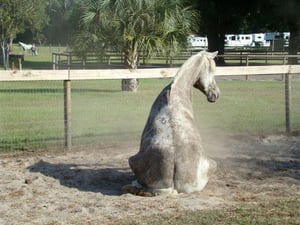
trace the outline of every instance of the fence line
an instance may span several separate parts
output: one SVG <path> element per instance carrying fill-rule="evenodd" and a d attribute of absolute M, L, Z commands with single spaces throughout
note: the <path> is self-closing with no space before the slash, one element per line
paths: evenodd
<path fill-rule="evenodd" d="M 123 69 L 91 70 L 29 70 L 7 71 L 0 71 L 0 81 L 35 81 L 56 80 L 64 81 L 64 116 L 65 138 L 65 147 L 70 149 L 72 145 L 71 140 L 71 80 L 82 80 L 107 79 L 148 78 L 166 78 L 175 76 L 178 68 L 156 68 L 152 69 L 141 69 L 133 70 Z M 279 75 L 277 74 L 285 75 L 285 104 L 286 126 L 286 132 L 291 133 L 290 109 L 291 105 L 291 75 L 300 74 L 300 65 L 275 65 L 273 66 L 250 66 L 228 67 L 217 67 L 214 75 L 219 76 L 253 75 Z"/>
<path fill-rule="evenodd" d="M 142 78 L 163 78 L 174 77 L 178 69 L 179 68 L 153 68 L 149 69 L 139 69 L 135 70 L 121 69 L 79 70 L 71 70 L 73 69 L 65 70 L 18 70 L 12 71 L 13 70 L 0 71 L 0 81 L 23 81 L 56 80 L 82 80 L 105 79 L 119 79 Z M 300 74 L 300 65 L 273 65 L 271 66 L 233 66 L 217 67 L 215 73 L 216 76 L 226 76 L 249 75 L 267 75 L 290 74 Z"/>
<path fill-rule="evenodd" d="M 120 52 L 90 52 L 83 56 L 79 56 L 72 52 L 66 52 L 64 53 L 52 53 L 52 63 L 53 69 L 64 69 L 72 67 L 77 68 L 86 69 L 88 63 L 100 62 L 104 65 L 112 66 L 112 62 L 116 62 L 122 65 L 124 64 L 124 53 Z M 227 51 L 222 55 L 218 55 L 217 58 L 222 58 L 225 60 L 239 60 L 239 65 L 249 65 L 250 61 L 255 60 L 264 60 L 267 65 L 269 60 L 275 61 L 279 61 L 279 64 L 287 64 L 287 60 L 290 58 L 299 59 L 300 55 L 290 55 L 289 56 L 287 52 L 279 51 Z M 189 50 L 191 51 L 187 51 L 181 52 L 175 55 L 156 55 L 152 56 L 151 60 L 156 60 L 165 61 L 165 66 L 169 65 L 170 67 L 174 67 L 174 62 L 178 61 L 184 61 L 199 51 Z M 146 65 L 147 58 L 140 52 L 139 61 Z"/>

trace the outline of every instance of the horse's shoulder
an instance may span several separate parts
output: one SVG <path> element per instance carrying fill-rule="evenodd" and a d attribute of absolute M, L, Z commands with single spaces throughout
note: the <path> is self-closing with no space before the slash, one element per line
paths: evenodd
<path fill-rule="evenodd" d="M 170 95 L 171 85 L 169 85 L 165 87 L 157 97 L 154 102 L 152 106 L 152 109 L 158 110 L 164 107 L 169 105 L 170 97 Z"/>

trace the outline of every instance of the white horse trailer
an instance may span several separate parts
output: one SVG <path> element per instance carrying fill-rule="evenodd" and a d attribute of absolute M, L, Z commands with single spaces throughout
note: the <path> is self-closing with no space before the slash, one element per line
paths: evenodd
<path fill-rule="evenodd" d="M 289 46 L 290 32 L 283 32 L 284 44 L 285 47 Z"/>
<path fill-rule="evenodd" d="M 265 33 L 256 33 L 252 34 L 253 36 L 253 40 L 252 47 L 270 47 L 271 43 L 271 42 L 266 40 L 266 38 Z"/>
<path fill-rule="evenodd" d="M 225 35 L 225 47 L 250 47 L 253 41 L 253 38 L 251 34 L 227 34 L 229 35 Z"/>
<path fill-rule="evenodd" d="M 281 33 L 277 32 L 271 32 L 267 33 L 263 33 L 241 34 L 226 34 L 225 37 L 225 47 L 231 48 L 235 48 L 258 47 L 269 47 L 274 46 L 274 43 L 280 41 L 281 39 L 284 43 L 285 47 L 289 45 L 289 42 L 290 32 L 285 32 Z M 194 35 L 190 35 L 188 38 L 188 44 L 190 48 L 197 49 L 207 49 L 208 47 L 208 42 L 207 37 L 203 37 Z"/>
<path fill-rule="evenodd" d="M 188 37 L 188 43 L 189 47 L 196 49 L 207 49 L 208 47 L 208 42 L 207 37 L 204 37 L 192 35 Z"/>

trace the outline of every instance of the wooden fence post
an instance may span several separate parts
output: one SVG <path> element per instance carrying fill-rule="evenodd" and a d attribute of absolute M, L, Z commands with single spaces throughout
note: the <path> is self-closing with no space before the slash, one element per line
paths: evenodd
<path fill-rule="evenodd" d="M 57 57 L 56 53 L 52 53 L 52 58 L 53 70 L 56 70 L 57 66 L 56 68 L 57 58 Z"/>
<path fill-rule="evenodd" d="M 249 66 L 249 59 L 247 54 L 246 59 L 246 66 Z M 248 75 L 245 76 L 246 80 L 248 80 Z"/>
<path fill-rule="evenodd" d="M 65 148 L 70 149 L 71 149 L 72 143 L 71 123 L 71 81 L 69 80 L 64 80 L 64 125 L 65 143 Z"/>
<path fill-rule="evenodd" d="M 289 133 L 291 132 L 291 119 L 290 115 L 291 109 L 291 76 L 290 72 L 285 75 L 285 107 L 286 125 L 286 132 Z"/>

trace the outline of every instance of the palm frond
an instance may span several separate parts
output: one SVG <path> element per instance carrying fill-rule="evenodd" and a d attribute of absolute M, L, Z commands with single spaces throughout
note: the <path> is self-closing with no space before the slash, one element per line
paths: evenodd
<path fill-rule="evenodd" d="M 187 36 L 194 32 L 197 27 L 199 17 L 197 12 L 191 8 L 183 6 L 183 0 L 87 0 L 84 9 L 84 13 L 82 17 L 83 32 L 88 31 L 96 35 L 99 40 L 108 42 L 116 47 L 121 48 L 125 51 L 132 51 L 134 56 L 137 51 L 142 51 L 149 57 L 153 52 L 165 49 L 174 51 L 186 43 Z M 92 34 L 89 39 L 93 39 Z"/>

